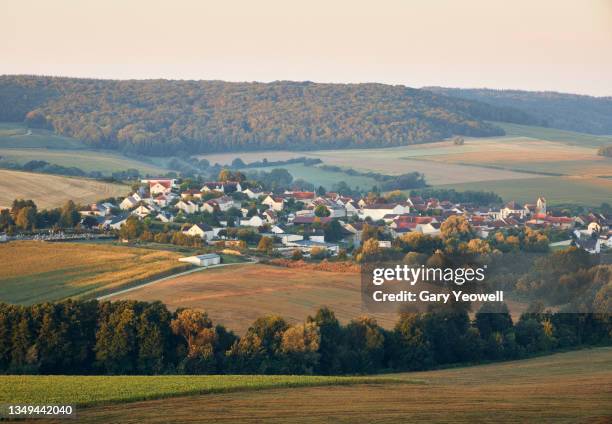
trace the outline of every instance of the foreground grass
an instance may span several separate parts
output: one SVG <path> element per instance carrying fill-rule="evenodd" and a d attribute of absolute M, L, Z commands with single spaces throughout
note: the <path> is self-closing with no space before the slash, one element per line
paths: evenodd
<path fill-rule="evenodd" d="M 74 243 L 62 242 L 54 243 L 31 241 L 5 243 L 0 245 L 0 301 L 11 303 L 28 304 L 58 300 L 70 297 L 91 297 L 127 287 L 140 282 L 146 282 L 156 278 L 186 270 L 191 266 L 177 261 L 181 254 L 172 252 L 97 244 Z"/>
<path fill-rule="evenodd" d="M 360 384 L 333 384 L 325 387 L 283 386 L 276 388 L 268 386 L 268 390 L 251 390 L 238 393 L 211 393 L 201 396 L 189 396 L 132 403 L 128 405 L 107 405 L 77 410 L 79 422 L 98 423 L 137 423 L 195 422 L 250 423 L 387 423 L 410 422 L 494 422 L 498 423 L 537 422 L 571 423 L 582 422 L 612 422 L 612 348 L 599 348 L 562 353 L 525 360 L 417 373 L 394 374 L 395 381 L 423 380 L 426 384 L 400 385 L 390 381 L 363 380 Z"/>
<path fill-rule="evenodd" d="M 205 376 L 4 376 L 0 377 L 0 403 L 41 404 L 71 404 L 83 407 L 95 405 L 122 402 L 128 402 L 188 395 L 220 393 L 269 389 L 282 389 L 302 387 L 341 385 L 399 383 L 419 383 L 414 380 L 379 377 L 281 376 L 234 375 L 209 375 Z"/>

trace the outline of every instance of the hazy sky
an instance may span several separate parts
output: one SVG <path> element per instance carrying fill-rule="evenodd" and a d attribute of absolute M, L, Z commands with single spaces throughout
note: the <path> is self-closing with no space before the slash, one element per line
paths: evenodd
<path fill-rule="evenodd" d="M 325 82 L 383 82 L 417 87 L 427 85 L 553 90 L 600 95 L 612 95 L 612 0 L 301 0 L 221 0 L 217 1 L 195 0 L 2 0 L 0 32 L 0 74 L 20 73 L 109 78 L 218 79 L 236 81 L 305 80 Z"/>

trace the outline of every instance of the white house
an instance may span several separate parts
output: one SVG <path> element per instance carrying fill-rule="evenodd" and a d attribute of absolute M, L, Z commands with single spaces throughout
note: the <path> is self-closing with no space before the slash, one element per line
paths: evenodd
<path fill-rule="evenodd" d="M 262 215 L 267 222 L 271 224 L 276 224 L 274 223 L 278 222 L 278 217 L 275 211 L 271 209 L 264 211 Z"/>
<path fill-rule="evenodd" d="M 254 215 L 248 219 L 244 219 L 240 220 L 240 226 L 260 227 L 264 225 L 266 222 L 264 219 L 257 215 Z"/>
<path fill-rule="evenodd" d="M 246 189 L 241 192 L 246 195 L 250 199 L 257 199 L 262 196 L 266 194 L 262 191 L 253 190 L 249 188 Z"/>
<path fill-rule="evenodd" d="M 410 211 L 410 206 L 401 204 L 380 204 L 366 205 L 359 211 L 359 215 L 361 219 L 371 218 L 373 221 L 377 221 L 383 219 L 385 215 L 399 215 L 408 214 Z"/>
<path fill-rule="evenodd" d="M 224 212 L 228 210 L 233 207 L 234 207 L 235 203 L 233 198 L 229 196 L 221 196 L 221 197 L 211 200 L 215 202 L 216 202 L 222 212 Z"/>
<path fill-rule="evenodd" d="M 499 218 L 503 219 L 507 218 L 512 215 L 517 216 L 521 218 L 525 218 L 526 210 L 524 207 L 520 207 L 516 202 L 512 201 L 506 204 L 500 211 Z"/>
<path fill-rule="evenodd" d="M 440 235 L 440 224 L 435 222 L 432 222 L 428 223 L 416 224 L 416 231 L 420 232 L 423 234 L 432 236 L 436 236 Z"/>
<path fill-rule="evenodd" d="M 215 235 L 213 228 L 205 224 L 194 224 L 187 230 L 182 232 L 185 234 L 191 236 L 196 236 L 201 238 L 205 240 L 209 240 L 213 239 Z"/>
<path fill-rule="evenodd" d="M 159 212 L 161 213 L 157 214 L 155 218 L 160 221 L 164 223 L 174 222 L 174 217 L 171 213 L 167 212 Z"/>
<path fill-rule="evenodd" d="M 173 184 L 171 179 L 163 180 L 159 180 L 150 180 L 149 184 L 151 196 L 162 194 L 166 194 L 171 192 Z"/>
<path fill-rule="evenodd" d="M 358 214 L 359 210 L 359 209 L 358 205 L 352 200 L 345 203 L 344 202 L 344 207 L 346 211 L 346 215 L 348 216 L 352 216 Z"/>
<path fill-rule="evenodd" d="M 144 218 L 148 216 L 152 213 L 152 210 L 146 206 L 142 205 L 140 205 L 130 213 L 137 216 L 140 218 Z"/>
<path fill-rule="evenodd" d="M 229 193 L 237 191 L 241 192 L 242 190 L 241 184 L 238 182 L 207 182 L 202 185 L 201 192 L 215 191 L 219 191 L 223 193 Z"/>
<path fill-rule="evenodd" d="M 206 254 L 188 257 L 184 257 L 177 259 L 181 262 L 192 263 L 193 265 L 206 267 L 213 265 L 217 265 L 221 263 L 221 258 L 218 254 L 210 253 L 211 254 Z"/>
<path fill-rule="evenodd" d="M 119 207 L 123 210 L 128 210 L 133 208 L 137 206 L 138 204 L 142 199 L 137 193 L 134 193 L 134 194 L 127 197 L 120 203 Z"/>
<path fill-rule="evenodd" d="M 121 216 L 116 216 L 104 222 L 103 226 L 109 228 L 117 230 L 121 228 L 125 223 L 127 219 L 128 215 L 119 215 Z"/>
<path fill-rule="evenodd" d="M 178 209 L 182 211 L 187 214 L 191 214 L 195 213 L 199 211 L 199 206 L 191 201 L 187 201 L 181 200 L 174 206 Z"/>
<path fill-rule="evenodd" d="M 270 208 L 276 211 L 280 211 L 283 210 L 284 204 L 284 200 L 282 197 L 278 197 L 269 195 L 261 202 L 266 205 Z"/>

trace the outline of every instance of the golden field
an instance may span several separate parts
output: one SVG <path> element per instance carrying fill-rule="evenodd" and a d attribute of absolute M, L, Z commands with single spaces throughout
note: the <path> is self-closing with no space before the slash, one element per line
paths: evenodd
<path fill-rule="evenodd" d="M 245 264 L 211 269 L 169 279 L 110 297 L 110 300 L 124 299 L 148 301 L 162 301 L 172 310 L 181 307 L 198 309 L 206 311 L 214 322 L 222 324 L 239 335 L 243 334 L 256 319 L 262 316 L 272 314 L 280 315 L 290 323 L 300 323 L 323 306 L 329 307 L 343 324 L 347 324 L 350 320 L 365 314 L 373 316 L 382 327 L 392 330 L 399 316 L 395 313 L 369 313 L 362 309 L 360 273 L 354 272 L 321 271 L 304 268 L 289 268 L 260 264 Z M 527 306 L 522 303 L 507 301 L 513 319 L 517 319 Z"/>
<path fill-rule="evenodd" d="M 71 200 L 78 204 L 87 204 L 104 198 L 122 196 L 126 195 L 129 190 L 128 186 L 120 184 L 113 184 L 89 179 L 68 177 L 55 175 L 6 170 L 0 170 L 0 208 L 9 208 L 15 198 L 32 199 L 40 209 L 62 206 L 66 201 Z"/>
<path fill-rule="evenodd" d="M 318 271 L 306 269 L 286 268 L 260 264 L 251 264 L 212 269 L 170 279 L 116 296 L 110 299 L 127 299 L 151 301 L 160 300 L 171 309 L 182 307 L 194 308 L 206 311 L 215 323 L 221 323 L 238 334 L 243 334 L 256 319 L 266 314 L 278 314 L 291 323 L 302 322 L 309 314 L 313 314 L 320 306 L 326 306 L 333 310 L 341 321 L 345 323 L 363 314 L 361 307 L 360 273 Z M 380 324 L 388 328 L 393 326 L 398 318 L 395 314 L 380 314 L 375 316 Z"/>
<path fill-rule="evenodd" d="M 46 301 L 58 300 L 70 297 L 92 297 L 106 292 L 160 277 L 189 268 L 191 266 L 178 262 L 179 253 L 96 244 L 57 242 L 20 241 L 0 244 L 0 301 L 12 303 L 31 304 Z"/>

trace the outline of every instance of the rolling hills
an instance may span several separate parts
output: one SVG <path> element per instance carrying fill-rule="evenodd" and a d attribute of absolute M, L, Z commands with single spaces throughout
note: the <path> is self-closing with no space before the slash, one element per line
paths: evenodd
<path fill-rule="evenodd" d="M 189 266 L 176 260 L 180 257 L 178 253 L 99 244 L 89 245 L 68 242 L 52 243 L 33 241 L 16 241 L 0 245 L 0 301 L 27 305 L 39 302 L 53 301 L 71 297 L 76 298 L 85 296 L 92 297 L 110 290 L 117 290 L 126 286 L 186 270 Z"/>
<path fill-rule="evenodd" d="M 536 92 L 517 90 L 469 89 L 438 87 L 426 87 L 425 89 L 441 94 L 463 99 L 483 102 L 496 107 L 504 107 L 521 110 L 536 120 L 529 125 L 538 125 L 566 130 L 596 134 L 612 134 L 612 97 L 599 97 L 553 92 Z"/>
<path fill-rule="evenodd" d="M 526 113 L 508 107 L 494 107 L 478 102 L 450 97 L 412 88 L 379 84 L 322 84 L 309 82 L 235 83 L 218 81 L 120 80 L 102 80 L 29 76 L 0 76 L 0 121 L 27 122 L 30 127 L 53 129 L 58 134 L 84 140 L 88 145 L 156 155 L 221 151 L 279 149 L 305 150 L 315 148 L 393 146 L 438 140 L 457 134 L 472 136 L 503 135 L 503 129 L 484 121 L 500 121 L 531 124 L 536 122 Z"/>
<path fill-rule="evenodd" d="M 7 402 L 13 399 L 36 401 L 52 400 L 56 403 L 73 403 L 92 397 L 103 400 L 101 405 L 76 409 L 78 418 L 87 422 L 133 422 L 166 423 L 170 415 L 176 422 L 191 421 L 196 417 L 212 422 L 274 422 L 319 423 L 336 422 L 357 423 L 438 422 L 572 422 L 608 422 L 612 414 L 612 396 L 609 389 L 612 380 L 610 347 L 603 347 L 562 353 L 518 361 L 414 373 L 390 374 L 368 381 L 368 377 L 354 377 L 344 380 L 334 377 L 242 376 L 165 376 L 161 377 L 87 376 L 7 376 L 0 387 L 0 400 Z M 129 397 L 148 400 L 123 404 Z M 188 396 L 199 391 L 206 394 Z"/>

